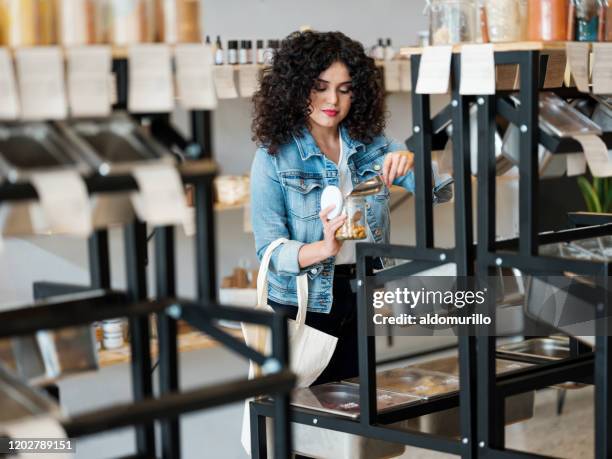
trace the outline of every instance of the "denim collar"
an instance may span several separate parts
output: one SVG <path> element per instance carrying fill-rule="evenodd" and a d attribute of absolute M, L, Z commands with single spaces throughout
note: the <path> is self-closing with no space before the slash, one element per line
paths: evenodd
<path fill-rule="evenodd" d="M 324 156 L 323 152 L 320 149 L 307 127 L 302 127 L 297 134 L 293 134 L 293 137 L 298 147 L 302 160 L 306 160 L 312 156 Z M 347 159 L 359 149 L 365 149 L 365 144 L 355 139 L 352 139 L 349 134 L 347 129 L 342 125 L 339 126 L 340 133 L 344 144 L 348 149 Z"/>

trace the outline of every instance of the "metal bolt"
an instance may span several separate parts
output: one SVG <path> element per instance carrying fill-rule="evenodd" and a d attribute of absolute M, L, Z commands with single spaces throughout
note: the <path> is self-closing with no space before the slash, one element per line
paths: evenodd
<path fill-rule="evenodd" d="M 467 437 L 465 437 L 462 439 L 462 443 L 464 444 L 468 444 L 469 441 Z"/>
<path fill-rule="evenodd" d="M 526 133 L 528 131 L 528 127 L 524 124 L 523 123 L 520 127 L 520 131 L 523 133 Z"/>
<path fill-rule="evenodd" d="M 166 314 L 178 321 L 182 314 L 182 309 L 180 305 L 174 304 L 166 308 Z"/>
<path fill-rule="evenodd" d="M 439 259 L 442 261 L 446 260 L 446 255 L 447 254 L 443 253 L 441 255 L 440 253 Z"/>
<path fill-rule="evenodd" d="M 502 264 L 502 259 L 498 257 L 499 258 L 496 258 L 495 262 L 497 266 L 501 266 Z"/>
<path fill-rule="evenodd" d="M 458 101 L 456 100 L 452 100 L 451 104 L 453 107 L 457 107 L 458 105 Z"/>
<path fill-rule="evenodd" d="M 363 283 L 361 279 L 360 279 L 358 281 L 357 279 L 357 284 L 360 288 L 363 284 Z"/>
<path fill-rule="evenodd" d="M 316 424 L 318 423 L 318 419 L 316 418 L 313 419 L 313 424 L 317 425 Z"/>
<path fill-rule="evenodd" d="M 478 105 L 483 105 L 485 101 L 484 102 L 484 98 L 480 97 L 477 100 Z"/>
<path fill-rule="evenodd" d="M 105 176 L 109 174 L 111 169 L 109 164 L 105 162 L 99 166 L 98 171 L 100 175 Z"/>
<path fill-rule="evenodd" d="M 479 446 L 480 448 L 484 448 L 485 444 L 484 440 L 483 442 L 482 440 L 480 443 L 479 441 Z"/>
<path fill-rule="evenodd" d="M 262 366 L 262 371 L 264 375 L 266 375 L 280 372 L 280 371 L 282 367 L 280 363 L 277 359 L 273 358 L 268 358 L 266 360 Z"/>
<path fill-rule="evenodd" d="M 416 125 L 418 126 L 414 126 L 413 130 L 415 133 L 419 133 L 421 129 L 420 130 L 420 126 Z"/>
<path fill-rule="evenodd" d="M 602 303 L 598 303 L 597 308 L 597 310 L 601 312 L 602 311 L 604 310 L 604 305 Z"/>

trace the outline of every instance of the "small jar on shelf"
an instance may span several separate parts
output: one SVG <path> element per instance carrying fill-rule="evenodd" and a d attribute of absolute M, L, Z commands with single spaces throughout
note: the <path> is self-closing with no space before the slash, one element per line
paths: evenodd
<path fill-rule="evenodd" d="M 429 16 L 430 38 L 432 45 L 446 45 L 460 43 L 467 43 L 476 41 L 476 5 L 474 1 L 468 0 L 428 0 L 427 5 L 427 11 Z"/>

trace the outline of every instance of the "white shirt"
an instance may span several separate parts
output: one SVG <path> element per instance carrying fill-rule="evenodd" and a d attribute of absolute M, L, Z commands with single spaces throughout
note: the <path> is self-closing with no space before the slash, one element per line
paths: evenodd
<path fill-rule="evenodd" d="M 352 192 L 353 188 L 351 173 L 348 165 L 341 134 L 339 137 L 340 153 L 337 167 L 338 169 L 338 186 L 343 196 L 345 197 Z M 340 250 L 335 258 L 335 265 L 346 264 L 354 264 L 356 261 L 356 256 L 355 245 L 357 241 L 349 240 L 345 240 Z M 373 242 L 373 239 L 368 227 L 367 232 L 367 238 L 358 242 Z"/>

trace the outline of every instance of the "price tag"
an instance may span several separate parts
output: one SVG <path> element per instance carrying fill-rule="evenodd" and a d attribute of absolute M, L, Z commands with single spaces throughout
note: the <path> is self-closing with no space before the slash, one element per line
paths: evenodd
<path fill-rule="evenodd" d="M 68 90 L 71 115 L 76 117 L 103 116 L 109 115 L 111 106 L 111 99 L 110 88 L 108 83 L 111 72 L 111 65 L 112 59 L 110 46 L 86 46 L 82 47 L 67 48 L 68 68 Z"/>
<path fill-rule="evenodd" d="M 32 174 L 31 181 L 39 197 L 39 203 L 48 231 L 86 237 L 90 235 L 92 230 L 92 211 L 86 186 L 79 174 L 73 171 L 52 171 Z M 33 214 L 32 221 L 39 221 Z"/>
<path fill-rule="evenodd" d="M 211 46 L 196 44 L 180 44 L 175 46 L 176 76 L 179 100 L 180 105 L 187 110 L 211 110 L 217 108 L 217 101 L 213 79 L 213 54 Z"/>
<path fill-rule="evenodd" d="M 53 119 L 64 119 L 67 115 L 67 106 L 64 82 L 64 63 L 61 49 L 56 47 L 34 47 L 16 49 L 16 63 L 17 67 L 19 91 L 21 103 L 21 115 L 23 119 L 30 120 Z"/>
<path fill-rule="evenodd" d="M 469 95 L 490 95 L 495 93 L 495 68 L 493 50 L 493 44 L 476 44 L 474 45 L 463 45 L 461 49 L 461 65 L 460 94 Z"/>
<path fill-rule="evenodd" d="M 583 175 L 586 171 L 586 161 L 585 157 L 583 153 L 572 153 L 566 155 L 566 159 L 567 175 L 572 176 Z"/>
<path fill-rule="evenodd" d="M 612 43 L 593 43 L 593 71 L 592 75 L 593 91 L 594 94 L 612 94 Z"/>
<path fill-rule="evenodd" d="M 567 59 L 564 51 L 560 50 L 561 51 L 550 51 L 547 53 L 548 57 L 545 78 L 543 86 L 545 88 L 554 88 L 561 87 L 563 84 L 566 66 L 567 66 Z"/>
<path fill-rule="evenodd" d="M 249 98 L 253 96 L 256 91 L 258 87 L 259 83 L 260 66 L 255 64 L 250 65 L 239 65 L 238 68 L 239 92 L 241 97 Z"/>
<path fill-rule="evenodd" d="M 570 70 L 579 91 L 589 93 L 589 61 L 590 43 L 568 42 L 566 45 L 567 58 L 569 63 Z"/>
<path fill-rule="evenodd" d="M 219 99 L 226 99 L 237 98 L 238 96 L 234 80 L 234 67 L 231 65 L 219 65 L 214 67 L 213 72 L 216 91 Z"/>
<path fill-rule="evenodd" d="M 17 90 L 14 71 L 10 54 L 7 48 L 0 48 L 0 119 L 14 119 L 18 117 L 19 113 L 19 102 L 17 94 Z"/>
<path fill-rule="evenodd" d="M 164 44 L 150 44 L 146 45 L 136 45 L 130 46 L 128 51 L 129 65 L 129 76 L 128 107 L 131 112 L 140 112 L 151 113 L 172 111 L 174 107 L 174 99 L 170 52 L 170 48 Z"/>
<path fill-rule="evenodd" d="M 153 225 L 160 225 L 183 224 L 188 217 L 185 193 L 179 173 L 173 166 L 165 164 L 140 165 L 134 169 L 133 174 L 140 191 L 132 194 L 132 203 L 139 218 Z"/>
<path fill-rule="evenodd" d="M 385 60 L 383 64 L 384 68 L 384 78 L 385 90 L 388 92 L 396 92 L 400 91 L 400 60 Z"/>
<path fill-rule="evenodd" d="M 444 94 L 448 92 L 449 86 L 450 69 L 452 50 L 452 46 L 431 46 L 424 48 L 419 67 L 416 93 L 421 94 Z"/>
<path fill-rule="evenodd" d="M 593 177 L 608 177 L 612 176 L 612 162 L 609 157 L 609 153 L 606 144 L 599 136 L 593 135 L 577 135 L 573 138 L 578 141 L 582 146 L 585 158 Z"/>
<path fill-rule="evenodd" d="M 503 64 L 495 66 L 496 78 L 496 88 L 499 90 L 512 90 L 518 88 L 519 76 L 519 69 L 518 65 L 514 64 Z"/>

